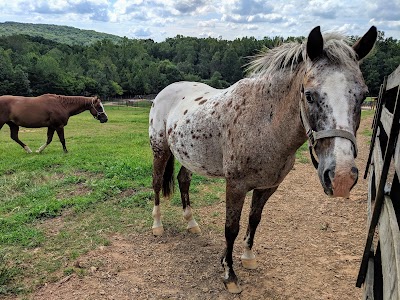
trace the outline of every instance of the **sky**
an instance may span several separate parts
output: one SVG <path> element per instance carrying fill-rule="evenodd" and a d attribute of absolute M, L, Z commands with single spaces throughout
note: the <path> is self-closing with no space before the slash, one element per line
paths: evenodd
<path fill-rule="evenodd" d="M 232 40 L 238 38 L 251 36 L 260 39 L 267 37 L 307 36 L 310 31 L 316 26 L 321 26 L 322 32 L 338 31 L 344 34 L 354 36 L 361 36 L 373 25 L 385 33 L 385 37 L 391 37 L 400 40 L 400 0 L 213 0 L 116 0 L 110 1 L 96 0 L 0 0 L 0 22 L 10 21 L 32 23 L 63 25 L 113 34 L 130 38 L 152 39 L 159 43 L 167 38 L 179 35 L 198 37 L 211 37 Z"/>

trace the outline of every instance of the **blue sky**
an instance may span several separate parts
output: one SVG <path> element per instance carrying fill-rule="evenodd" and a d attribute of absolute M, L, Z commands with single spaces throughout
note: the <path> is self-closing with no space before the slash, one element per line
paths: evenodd
<path fill-rule="evenodd" d="M 348 35 L 361 35 L 368 30 L 371 25 L 377 26 L 379 31 L 385 31 L 385 36 L 400 39 L 400 0 L 280 0 L 170 0 L 115 0 L 111 1 L 95 0 L 0 0 L 0 22 L 10 21 L 32 23 L 40 23 L 72 26 L 83 29 L 89 29 L 132 38 L 150 38 L 158 42 L 177 35 L 221 38 L 230 40 L 246 36 L 252 36 L 258 38 L 280 36 L 307 36 L 310 30 L 320 24 L 322 31 L 339 31 Z"/>

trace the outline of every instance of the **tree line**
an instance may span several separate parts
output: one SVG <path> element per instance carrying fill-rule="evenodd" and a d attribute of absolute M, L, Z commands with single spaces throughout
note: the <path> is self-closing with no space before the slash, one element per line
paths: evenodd
<path fill-rule="evenodd" d="M 248 37 L 237 39 L 231 41 L 213 38 L 200 38 L 177 36 L 158 43 L 150 39 L 144 40 L 123 38 L 117 42 L 106 39 L 87 45 L 75 45 L 60 43 L 40 37 L 34 37 L 26 35 L 0 36 L 0 95 L 9 94 L 15 95 L 34 96 L 46 93 L 52 93 L 68 95 L 91 95 L 96 94 L 102 97 L 113 97 L 121 95 L 138 95 L 155 94 L 170 83 L 183 80 L 203 82 L 217 88 L 227 87 L 245 76 L 243 66 L 248 62 L 248 58 L 256 54 L 263 48 L 272 48 L 283 42 L 303 39 L 300 37 L 293 37 L 285 39 L 279 37 L 259 39 Z M 398 40 L 384 37 L 384 33 L 380 31 L 378 41 L 372 55 L 365 59 L 361 66 L 364 77 L 372 95 L 378 95 L 380 82 L 400 64 L 400 44 Z M 350 37 L 354 40 L 358 37 Z"/>

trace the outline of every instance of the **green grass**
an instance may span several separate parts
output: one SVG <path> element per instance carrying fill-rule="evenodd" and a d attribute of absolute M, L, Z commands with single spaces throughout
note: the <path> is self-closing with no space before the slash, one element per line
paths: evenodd
<path fill-rule="evenodd" d="M 148 137 L 148 107 L 107 107 L 109 122 L 101 124 L 93 119 L 88 112 L 72 117 L 65 129 L 66 142 L 69 153 L 65 155 L 56 136 L 42 154 L 26 154 L 22 148 L 9 138 L 8 126 L 4 126 L 0 133 L 0 249 L 5 252 L 0 252 L 0 295 L 10 293 L 28 293 L 39 285 L 56 280 L 65 275 L 74 272 L 73 263 L 79 256 L 101 245 L 109 245 L 107 237 L 112 233 L 128 233 L 134 230 L 138 232 L 150 231 L 152 221 L 151 214 L 153 203 L 153 192 L 151 188 L 152 158 Z M 194 206 L 210 205 L 220 200 L 218 196 L 223 193 L 222 181 L 194 176 L 191 191 L 194 195 L 199 194 L 200 201 L 194 201 Z M 31 147 L 32 151 L 38 149 L 46 140 L 46 128 L 39 129 L 22 129 L 19 138 Z M 185 229 L 181 221 L 181 211 L 173 207 L 164 216 L 166 224 L 177 226 L 179 231 Z M 179 193 L 175 193 L 172 205 L 180 206 Z"/>

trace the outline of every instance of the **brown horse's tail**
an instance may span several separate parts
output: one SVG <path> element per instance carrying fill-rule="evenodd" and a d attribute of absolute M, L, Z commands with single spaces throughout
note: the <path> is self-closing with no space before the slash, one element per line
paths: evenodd
<path fill-rule="evenodd" d="M 164 197 L 168 197 L 173 194 L 174 190 L 174 157 L 172 153 L 171 154 L 168 160 L 163 176 L 163 181 L 162 192 Z"/>

